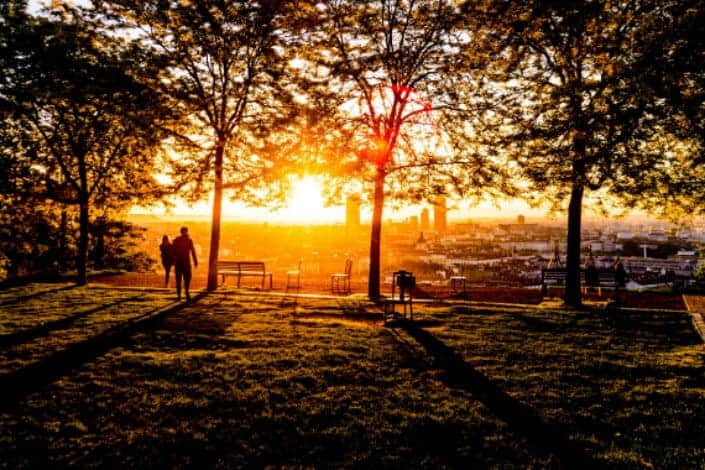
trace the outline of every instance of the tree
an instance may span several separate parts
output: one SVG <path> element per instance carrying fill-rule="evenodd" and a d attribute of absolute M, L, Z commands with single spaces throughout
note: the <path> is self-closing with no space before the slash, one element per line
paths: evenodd
<path fill-rule="evenodd" d="M 129 48 L 117 38 L 99 33 L 73 9 L 65 7 L 51 17 L 29 17 L 19 8 L 3 10 L 6 29 L 1 43 L 5 75 L 0 92 L 0 105 L 16 132 L 15 146 L 4 149 L 12 153 L 10 165 L 21 174 L 27 190 L 36 198 L 51 200 L 63 205 L 78 207 L 79 231 L 76 262 L 78 284 L 85 284 L 91 207 L 122 207 L 138 200 L 145 201 L 158 196 L 158 186 L 153 178 L 154 152 L 164 135 L 161 125 L 171 114 L 158 94 L 141 79 L 149 73 L 147 60 L 141 50 Z"/>
<path fill-rule="evenodd" d="M 282 170 L 284 165 L 276 159 L 282 154 L 276 150 L 282 143 L 275 138 L 264 139 L 291 120 L 295 109 L 291 101 L 290 91 L 286 90 L 286 47 L 282 43 L 278 22 L 283 16 L 284 1 L 213 0 L 172 2 L 167 8 L 161 0 L 110 0 L 96 2 L 98 14 L 108 14 L 118 28 L 126 28 L 139 42 L 150 45 L 167 61 L 160 74 L 162 85 L 189 120 L 190 129 L 173 140 L 175 151 L 181 154 L 172 161 L 172 176 L 175 186 L 190 191 L 194 199 L 201 198 L 206 190 L 213 189 L 213 203 L 207 289 L 214 290 L 217 286 L 217 262 L 220 243 L 220 225 L 223 192 L 228 190 L 242 194 L 251 193 L 264 182 L 275 180 L 273 174 Z"/>
<path fill-rule="evenodd" d="M 462 75 L 467 57 L 460 51 L 469 47 L 468 22 L 460 22 L 455 2 L 440 0 L 407 1 L 403 0 L 385 0 L 362 2 L 347 0 L 329 0 L 316 3 L 310 10 L 311 25 L 304 31 L 300 41 L 308 46 L 299 56 L 309 77 L 309 105 L 322 108 L 314 125 L 326 129 L 326 138 L 335 140 L 325 161 L 329 170 L 335 168 L 340 176 L 371 184 L 373 212 L 371 233 L 368 296 L 376 301 L 380 296 L 380 263 L 382 218 L 385 200 L 389 198 L 408 202 L 447 194 L 455 189 L 467 195 L 491 191 L 490 184 L 499 172 L 496 163 L 473 144 L 473 128 L 478 112 L 471 101 L 458 98 L 471 91 L 475 83 L 463 80 L 469 75 Z"/>
<path fill-rule="evenodd" d="M 699 0 L 673 0 L 660 2 L 657 12 L 649 23 L 645 23 L 640 31 L 636 48 L 639 52 L 637 56 L 638 76 L 646 90 L 657 98 L 650 103 L 648 112 L 657 117 L 656 121 L 660 132 L 645 146 L 638 150 L 656 155 L 660 159 L 659 172 L 650 174 L 648 178 L 633 178 L 622 181 L 622 192 L 634 195 L 630 203 L 672 218 L 683 218 L 705 211 L 705 169 L 703 165 L 705 156 L 705 43 L 701 27 L 705 21 L 705 5 Z"/>
<path fill-rule="evenodd" d="M 484 134 L 514 160 L 531 189 L 540 192 L 558 208 L 568 198 L 568 239 L 565 302 L 570 305 L 580 305 L 580 248 L 583 201 L 586 190 L 600 191 L 597 196 L 608 194 L 619 197 L 625 193 L 621 183 L 625 178 L 640 179 L 657 172 L 659 156 L 638 150 L 659 132 L 655 116 L 646 111 L 655 98 L 640 79 L 639 52 L 635 47 L 639 35 L 658 13 L 658 1 L 607 1 L 537 2 L 494 1 L 480 10 L 488 27 L 483 32 L 489 51 L 495 43 L 493 65 L 486 70 L 486 77 L 495 84 L 485 88 L 487 102 L 495 104 L 487 120 L 496 122 L 493 131 Z M 476 2 L 468 2 L 468 10 Z"/>

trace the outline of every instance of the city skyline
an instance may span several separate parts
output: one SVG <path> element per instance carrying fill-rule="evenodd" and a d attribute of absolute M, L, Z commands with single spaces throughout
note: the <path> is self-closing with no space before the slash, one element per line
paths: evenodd
<path fill-rule="evenodd" d="M 249 206 L 240 201 L 223 200 L 223 219 L 247 222 L 266 222 L 278 224 L 311 225 L 345 224 L 347 211 L 346 201 L 333 205 L 326 206 L 323 197 L 313 195 L 310 200 L 297 196 L 283 207 L 276 209 Z M 552 212 L 548 207 L 534 208 L 518 198 L 493 202 L 485 201 L 474 205 L 470 202 L 450 200 L 447 209 L 447 223 L 456 223 L 471 220 L 515 220 L 519 216 L 524 216 L 526 223 L 537 220 L 565 223 L 565 211 Z M 144 215 L 165 216 L 171 218 L 198 219 L 211 217 L 212 200 L 189 203 L 180 199 L 171 201 L 174 207 L 167 209 L 160 207 L 134 207 L 129 211 L 129 215 Z M 382 218 L 386 221 L 403 221 L 415 215 L 421 222 L 423 210 L 428 210 L 431 229 L 434 223 L 433 204 L 429 203 L 407 205 L 403 208 L 387 207 Z M 615 214 L 605 216 L 588 210 L 584 217 L 585 221 L 657 221 L 668 222 L 664 218 L 634 210 L 623 215 Z M 361 196 L 360 211 L 360 224 L 369 225 L 371 221 L 372 207 Z"/>

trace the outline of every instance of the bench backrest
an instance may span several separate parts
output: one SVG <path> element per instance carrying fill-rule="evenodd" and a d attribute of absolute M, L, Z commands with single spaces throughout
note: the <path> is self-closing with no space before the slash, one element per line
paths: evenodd
<path fill-rule="evenodd" d="M 542 272 L 542 283 L 557 284 L 561 284 L 565 283 L 567 272 L 565 269 L 543 269 Z"/>
<path fill-rule="evenodd" d="M 613 271 L 603 271 L 598 273 L 599 283 L 602 285 L 612 285 L 616 284 L 616 273 Z"/>
<path fill-rule="evenodd" d="M 563 269 L 557 269 L 542 269 L 543 283 L 556 284 L 562 284 L 566 282 L 567 270 Z M 598 271 L 598 279 L 599 285 L 608 286 L 612 286 L 616 284 L 616 277 L 614 271 Z M 586 281 L 585 276 L 585 270 L 581 270 L 580 275 L 581 283 Z"/>
<path fill-rule="evenodd" d="M 265 272 L 265 263 L 258 261 L 217 261 L 217 269 L 220 270 L 225 269 L 229 269 L 239 271 L 258 271 Z"/>
<path fill-rule="evenodd" d="M 542 283 L 559 284 L 564 284 L 566 280 L 567 276 L 567 269 L 558 269 L 555 268 L 551 269 L 546 269 L 542 270 Z M 585 282 L 585 271 L 581 269 L 580 274 L 580 283 Z"/>

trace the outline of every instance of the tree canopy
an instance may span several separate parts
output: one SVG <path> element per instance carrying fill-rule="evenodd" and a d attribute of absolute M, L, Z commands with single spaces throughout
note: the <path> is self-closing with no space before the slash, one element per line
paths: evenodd
<path fill-rule="evenodd" d="M 502 148 L 517 165 L 530 187 L 556 206 L 560 206 L 568 199 L 568 238 L 566 303 L 580 305 L 580 288 L 579 284 L 581 219 L 585 191 L 600 191 L 597 196 L 606 194 L 615 199 L 628 195 L 623 182 L 642 180 L 659 173 L 661 156 L 643 149 L 663 134 L 657 116 L 649 111 L 657 98 L 644 81 L 642 63 L 646 56 L 637 46 L 644 31 L 653 27 L 661 14 L 658 2 L 645 0 L 609 2 L 525 2 L 503 1 L 490 2 L 481 13 L 487 18 L 486 42 L 495 59 L 484 73 L 494 84 L 486 88 L 485 100 L 494 105 L 486 118 L 495 125 L 483 136 Z"/>
<path fill-rule="evenodd" d="M 171 159 L 169 173 L 175 186 L 192 194 L 194 199 L 201 199 L 206 191 L 213 190 L 213 208 L 209 263 L 208 290 L 214 290 L 217 284 L 216 264 L 220 242 L 220 225 L 223 190 L 228 191 L 241 197 L 251 196 L 267 182 L 275 189 L 282 179 L 277 177 L 285 166 L 281 140 L 286 140 L 286 124 L 292 121 L 295 109 L 292 105 L 291 89 L 287 88 L 286 45 L 281 42 L 280 22 L 287 2 L 276 0 L 256 2 L 241 0 L 224 1 L 210 0 L 193 3 L 186 1 L 174 2 L 166 8 L 160 0 L 107 0 L 96 2 L 96 13 L 109 19 L 108 23 L 112 28 L 134 36 L 137 41 L 149 45 L 164 61 L 158 76 L 162 89 L 172 97 L 173 105 L 188 119 L 182 132 L 172 138 L 171 147 L 179 155 Z M 276 138 L 279 128 L 281 137 Z"/>
<path fill-rule="evenodd" d="M 330 0 L 313 4 L 310 12 L 311 22 L 299 40 L 311 47 L 301 48 L 299 59 L 305 66 L 310 82 L 308 92 L 313 103 L 324 108 L 316 124 L 335 136 L 339 143 L 325 159 L 341 177 L 372 185 L 373 216 L 370 249 L 369 296 L 375 299 L 379 297 L 381 223 L 385 197 L 397 197 L 406 201 L 445 195 L 455 191 L 470 195 L 491 192 L 499 169 L 492 157 L 473 144 L 473 124 L 479 113 L 473 102 L 460 98 L 470 94 L 474 84 L 468 81 L 466 51 L 473 46 L 468 30 L 473 23 L 461 20 L 455 2 L 439 0 L 429 1 L 383 0 L 367 2 Z"/>
<path fill-rule="evenodd" d="M 159 186 L 156 182 L 154 150 L 164 136 L 163 124 L 171 115 L 160 95 L 142 80 L 151 63 L 136 47 L 130 47 L 114 37 L 101 34 L 75 10 L 67 7 L 51 17 L 29 17 L 20 9 L 5 11 L 5 29 L 2 42 L 5 74 L 0 91 L 0 105 L 7 118 L 3 136 L 14 143 L 4 147 L 3 161 L 12 168 L 14 193 L 23 192 L 32 197 L 79 208 L 79 232 L 77 254 L 78 283 L 85 283 L 90 209 L 125 207 L 137 201 L 148 201 L 159 196 Z"/>

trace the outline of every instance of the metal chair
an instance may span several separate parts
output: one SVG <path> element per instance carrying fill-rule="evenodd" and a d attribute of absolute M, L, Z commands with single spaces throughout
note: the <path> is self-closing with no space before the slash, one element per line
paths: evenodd
<path fill-rule="evenodd" d="M 350 282 L 352 267 L 352 260 L 348 259 L 345 262 L 345 268 L 343 273 L 336 273 L 331 275 L 331 293 L 348 294 L 351 292 Z"/>
<path fill-rule="evenodd" d="M 301 274 L 302 260 L 299 260 L 298 265 L 296 269 L 287 271 L 287 277 L 286 292 L 295 287 L 298 292 L 300 290 L 301 282 L 300 284 Z M 295 284 L 293 283 L 295 279 Z"/>
<path fill-rule="evenodd" d="M 397 303 L 403 305 L 403 318 L 406 318 L 407 308 L 407 303 L 409 308 L 410 320 L 413 320 L 413 316 L 412 291 L 416 283 L 416 279 L 411 272 L 401 270 L 393 273 L 392 280 L 392 293 L 391 298 L 384 300 L 384 315 L 385 323 L 388 316 L 396 316 L 395 307 Z M 400 296 L 396 297 L 396 291 L 398 287 L 399 295 Z"/>

